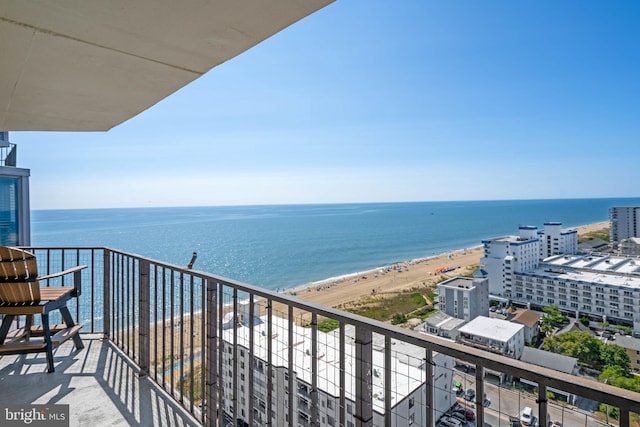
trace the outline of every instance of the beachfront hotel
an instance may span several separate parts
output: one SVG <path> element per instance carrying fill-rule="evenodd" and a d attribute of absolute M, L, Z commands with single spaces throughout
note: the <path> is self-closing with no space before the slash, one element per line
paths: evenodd
<path fill-rule="evenodd" d="M 535 226 L 520 226 L 518 236 L 505 236 L 482 241 L 485 253 L 479 262 L 486 271 L 489 282 L 489 293 L 492 298 L 507 301 L 511 297 L 513 273 L 532 270 L 538 266 L 542 260 L 551 256 L 561 254 L 577 254 L 577 229 L 562 230 L 560 222 L 546 222 L 541 231 Z"/>
<path fill-rule="evenodd" d="M 635 333 L 640 335 L 640 258 L 590 254 L 588 255 L 559 255 L 545 259 L 538 267 L 525 271 L 514 271 L 510 280 L 513 284 L 511 294 L 512 302 L 538 307 L 554 305 L 578 319 L 584 315 L 599 321 L 608 321 L 619 324 L 632 326 Z"/>
<path fill-rule="evenodd" d="M 0 406 L 16 405 L 27 410 L 37 404 L 52 406 L 67 405 L 71 425 L 112 426 L 147 425 L 230 426 L 243 419 L 250 425 L 276 419 L 291 427 L 318 425 L 330 421 L 331 412 L 319 410 L 332 398 L 336 425 L 361 427 L 394 426 L 393 416 L 410 421 L 412 412 L 424 426 L 436 426 L 434 409 L 443 370 L 434 378 L 438 357 L 452 357 L 473 364 L 476 372 L 463 378 L 479 395 L 491 395 L 491 407 L 475 407 L 476 424 L 506 425 L 522 404 L 532 407 L 540 419 L 561 419 L 560 410 L 549 400 L 546 391 L 553 387 L 619 408 L 619 426 L 630 427 L 632 414 L 640 408 L 640 395 L 605 384 L 418 333 L 211 274 L 121 251 L 96 241 L 96 247 L 33 247 L 40 272 L 56 272 L 62 267 L 86 265 L 82 273 L 83 292 L 73 302 L 72 315 L 85 310 L 92 314 L 82 327 L 85 349 L 77 350 L 65 343 L 54 351 L 55 372 L 48 374 L 41 354 L 5 354 L 0 357 Z M 3 1 L 0 10 L 0 44 L 3 55 L 0 77 L 0 131 L 105 131 L 123 123 L 211 70 L 290 26 L 329 4 L 330 0 L 279 0 L 243 2 L 191 2 L 187 8 L 183 3 L 140 0 L 113 7 L 99 2 L 50 0 L 46 2 Z M 314 388 L 328 377 L 320 369 L 329 367 L 318 352 L 325 337 L 316 329 L 320 318 L 332 319 L 339 325 L 334 333 L 339 351 L 333 382 L 339 385 L 337 398 L 331 385 L 321 392 Z M 537 383 L 537 393 L 510 400 L 505 392 L 484 381 L 484 370 L 498 371 Z M 300 386 L 307 386 L 308 421 L 291 402 L 293 386 L 294 358 L 300 341 L 293 333 L 304 334 L 311 355 L 303 357 Z M 261 327 L 248 320 L 240 327 L 228 327 L 225 316 L 240 297 L 261 300 Z M 561 407 L 565 426 L 604 426 L 593 414 Z M 412 382 L 406 378 L 414 368 L 397 349 L 407 345 L 420 348 L 423 374 Z M 420 382 L 422 389 L 413 401 L 403 391 L 396 393 L 394 378 L 404 377 L 406 391 Z M 28 185 L 8 192 L 17 196 L 16 203 L 28 214 Z M 259 328 L 270 338 L 260 341 L 265 359 L 251 360 L 261 333 L 245 333 Z M 286 370 L 273 362 L 274 348 L 287 349 Z M 307 330 L 295 332 L 300 311 L 312 319 Z M 18 216 L 18 236 L 28 224 L 28 216 Z M 8 168 L 13 154 L 0 151 Z M 9 231 L 2 231 L 6 242 L 16 241 Z M 180 26 L 179 38 L 173 30 L 178 23 L 190 23 Z M 233 369 L 241 370 L 245 360 L 245 379 Z M 16 245 L 30 244 L 19 236 Z"/>

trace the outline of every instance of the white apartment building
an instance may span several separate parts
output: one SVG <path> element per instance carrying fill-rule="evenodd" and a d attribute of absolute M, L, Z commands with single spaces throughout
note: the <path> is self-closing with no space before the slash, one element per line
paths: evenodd
<path fill-rule="evenodd" d="M 635 333 L 640 334 L 640 259 L 631 257 L 600 255 L 558 255 L 547 259 L 536 268 L 526 271 L 510 272 L 512 286 L 511 301 L 536 307 L 541 307 L 555 305 L 563 311 L 576 317 L 587 316 L 599 320 L 605 320 L 617 323 L 632 325 Z"/>
<path fill-rule="evenodd" d="M 484 256 L 480 259 L 480 263 L 486 271 L 489 282 L 489 295 L 497 297 L 511 298 L 512 276 L 514 272 L 528 271 L 537 267 L 542 260 L 550 256 L 567 253 L 572 254 L 577 252 L 578 245 L 577 240 L 577 230 L 562 230 L 560 222 L 546 222 L 542 230 L 538 230 L 537 226 L 520 226 L 518 236 L 505 236 L 482 241 L 484 248 Z"/>
<path fill-rule="evenodd" d="M 459 331 L 457 341 L 474 347 L 516 359 L 520 359 L 525 345 L 525 339 L 524 326 L 519 324 L 500 319 L 479 316 L 460 328 Z"/>
<path fill-rule="evenodd" d="M 349 362 L 355 358 L 355 340 L 353 328 L 346 327 L 345 352 L 341 356 L 339 334 L 317 332 L 317 353 L 313 354 L 311 329 L 293 325 L 293 370 L 289 370 L 289 320 L 273 316 L 270 337 L 265 318 L 255 318 L 253 328 L 253 365 L 249 353 L 251 328 L 242 323 L 248 321 L 248 315 L 245 311 L 236 317 L 230 313 L 225 317 L 223 336 L 224 353 L 221 386 L 225 411 L 229 414 L 233 413 L 234 383 L 236 388 L 238 415 L 243 420 L 248 420 L 249 400 L 249 370 L 253 370 L 254 426 L 279 425 L 288 425 L 289 403 L 288 393 L 273 393 L 273 419 L 268 421 L 266 407 L 269 362 L 272 367 L 273 388 L 294 393 L 293 400 L 295 418 L 292 424 L 302 427 L 310 426 L 337 427 L 339 423 L 340 391 L 340 358 L 344 356 L 346 380 L 344 390 L 347 416 L 346 427 L 355 427 L 356 376 L 355 363 Z M 433 407 L 433 416 L 436 420 L 455 403 L 455 395 L 452 391 L 452 371 L 454 363 L 451 357 L 440 354 L 433 355 L 433 372 L 434 398 L 433 406 L 426 404 L 426 376 L 424 350 L 403 343 L 395 342 L 391 360 L 391 377 L 392 427 L 425 426 L 426 407 Z M 385 365 L 384 342 L 377 342 L 374 336 L 372 366 L 372 394 L 373 426 L 385 426 Z M 317 392 L 317 406 L 312 409 L 314 380 Z M 289 391 L 289 375 L 293 376 L 294 389 Z M 312 414 L 316 411 L 318 424 L 312 424 Z M 271 341 L 271 355 L 268 354 L 268 341 Z M 312 370 L 315 363 L 317 373 L 314 378 Z M 234 339 L 236 344 L 234 361 Z M 233 379 L 234 369 L 237 381 Z"/>
<path fill-rule="evenodd" d="M 487 278 L 476 278 L 456 277 L 438 284 L 438 293 L 437 308 L 448 315 L 462 320 L 469 321 L 478 316 L 489 316 L 489 287 Z"/>
<path fill-rule="evenodd" d="M 613 207 L 609 209 L 610 231 L 610 240 L 612 244 L 616 244 L 624 239 L 635 237 L 640 237 L 640 207 L 632 206 L 621 207 Z"/>

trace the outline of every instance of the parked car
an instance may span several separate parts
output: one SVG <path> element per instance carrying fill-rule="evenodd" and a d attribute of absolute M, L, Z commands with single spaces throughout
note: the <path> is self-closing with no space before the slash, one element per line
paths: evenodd
<path fill-rule="evenodd" d="M 525 407 L 521 412 L 520 416 L 520 420 L 521 424 L 527 426 L 531 426 L 533 423 L 533 411 L 531 407 Z"/>
<path fill-rule="evenodd" d="M 445 427 L 463 427 L 464 423 L 460 420 L 456 418 L 452 417 L 445 417 L 440 420 L 439 425 Z"/>
<path fill-rule="evenodd" d="M 460 420 L 464 423 L 466 423 L 467 420 L 465 414 L 464 414 L 460 412 L 453 412 L 450 416 Z"/>
<path fill-rule="evenodd" d="M 467 419 L 465 420 L 471 420 L 471 421 L 475 420 L 475 415 L 474 411 L 469 408 L 467 408 L 460 406 L 456 406 L 453 410 L 455 416 L 456 413 L 461 414 Z"/>
<path fill-rule="evenodd" d="M 474 390 L 470 388 L 469 390 L 468 388 L 464 395 L 464 399 L 469 401 L 473 401 L 475 397 L 475 392 Z"/>

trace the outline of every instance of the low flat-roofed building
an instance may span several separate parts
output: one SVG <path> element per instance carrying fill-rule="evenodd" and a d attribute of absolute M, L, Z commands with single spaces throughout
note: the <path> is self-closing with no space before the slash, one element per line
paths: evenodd
<path fill-rule="evenodd" d="M 586 253 L 601 252 L 605 252 L 610 250 L 610 246 L 608 242 L 604 240 L 599 238 L 594 238 L 596 239 L 591 239 L 582 243 L 578 244 L 578 253 Z"/>
<path fill-rule="evenodd" d="M 524 326 L 520 324 L 510 322 L 505 320 L 479 316 L 460 328 L 457 341 L 461 343 L 485 350 L 517 359 L 520 359 L 525 344 L 524 331 Z"/>
<path fill-rule="evenodd" d="M 423 323 L 414 329 L 418 332 L 433 335 L 454 340 L 457 338 L 459 328 L 466 323 L 464 320 L 453 317 L 441 312 L 436 312 L 427 318 L 424 323 Z"/>

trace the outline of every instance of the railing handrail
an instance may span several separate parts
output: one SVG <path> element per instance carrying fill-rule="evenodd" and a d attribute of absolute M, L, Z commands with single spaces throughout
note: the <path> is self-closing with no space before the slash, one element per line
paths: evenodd
<path fill-rule="evenodd" d="M 583 395 L 588 389 L 588 397 L 608 405 L 616 406 L 627 413 L 640 407 L 640 393 L 635 392 L 574 375 L 535 365 L 472 347 L 443 338 L 396 327 L 385 323 L 333 308 L 327 307 L 292 296 L 201 271 L 106 247 L 86 247 L 82 248 L 56 247 L 30 247 L 29 250 L 102 250 L 108 253 L 126 257 L 141 263 L 147 264 L 155 268 L 166 269 L 188 277 L 201 279 L 205 283 L 213 283 L 258 297 L 264 298 L 270 307 L 275 303 L 281 304 L 311 313 L 336 320 L 342 324 L 354 325 L 356 329 L 365 330 L 420 347 L 428 351 L 441 353 L 487 369 L 526 379 L 538 383 L 542 391 L 550 388 L 563 390 L 576 395 Z M 145 350 L 147 359 L 150 350 Z"/>

